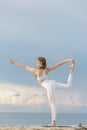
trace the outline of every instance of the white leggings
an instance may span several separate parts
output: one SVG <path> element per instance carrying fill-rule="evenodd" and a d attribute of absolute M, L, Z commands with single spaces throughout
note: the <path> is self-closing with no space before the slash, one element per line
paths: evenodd
<path fill-rule="evenodd" d="M 53 80 L 49 80 L 47 79 L 45 80 L 40 84 L 47 90 L 47 94 L 48 98 L 50 104 L 52 117 L 52 121 L 56 120 L 56 107 L 54 97 L 54 88 L 68 88 L 72 86 L 72 74 L 70 73 L 68 77 L 67 82 L 66 84 L 57 82 Z"/>

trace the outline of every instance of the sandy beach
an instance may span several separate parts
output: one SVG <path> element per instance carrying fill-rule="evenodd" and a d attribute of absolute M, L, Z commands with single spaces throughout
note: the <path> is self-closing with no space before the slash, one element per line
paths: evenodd
<path fill-rule="evenodd" d="M 25 126 L 22 126 L 18 127 L 0 127 L 0 130 L 87 130 L 87 126 L 80 127 L 76 126 L 60 126 L 52 127 L 48 127 L 34 126 L 29 126 L 31 127 L 27 126 L 29 127 Z"/>

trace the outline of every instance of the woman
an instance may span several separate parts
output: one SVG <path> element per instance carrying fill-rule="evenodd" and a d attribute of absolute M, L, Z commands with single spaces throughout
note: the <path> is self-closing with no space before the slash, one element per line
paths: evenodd
<path fill-rule="evenodd" d="M 72 84 L 72 78 L 75 62 L 73 59 L 67 59 L 56 64 L 50 67 L 47 67 L 46 63 L 46 59 L 43 57 L 38 57 L 37 60 L 37 68 L 32 68 L 28 66 L 21 64 L 16 63 L 15 61 L 11 60 L 10 61 L 11 64 L 15 64 L 15 65 L 23 68 L 29 71 L 34 73 L 37 79 L 38 83 L 42 86 L 47 90 L 47 94 L 51 109 L 52 119 L 52 120 L 49 126 L 55 126 L 56 116 L 56 108 L 53 93 L 54 95 L 54 90 L 55 86 L 57 88 L 67 88 L 71 86 Z M 71 62 L 72 63 L 70 67 L 70 71 L 67 82 L 66 84 L 57 82 L 53 80 L 48 80 L 47 77 L 48 73 L 52 71 L 61 65 L 65 64 L 66 63 L 68 62 Z"/>

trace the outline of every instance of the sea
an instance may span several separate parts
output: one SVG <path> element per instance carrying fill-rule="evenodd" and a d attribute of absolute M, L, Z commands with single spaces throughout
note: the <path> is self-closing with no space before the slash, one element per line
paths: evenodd
<path fill-rule="evenodd" d="M 50 118 L 50 113 L 0 113 L 0 126 L 17 126 L 15 127 L 20 126 L 46 126 L 50 123 L 51 117 Z M 60 126 L 73 125 L 78 125 L 79 123 L 83 123 L 81 124 L 86 125 L 87 123 L 87 113 L 57 113 L 56 125 Z"/>

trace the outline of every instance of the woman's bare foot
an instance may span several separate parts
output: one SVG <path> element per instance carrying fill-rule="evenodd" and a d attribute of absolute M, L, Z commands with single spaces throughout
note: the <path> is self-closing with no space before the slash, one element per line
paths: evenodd
<path fill-rule="evenodd" d="M 48 126 L 53 127 L 55 127 L 55 120 L 51 122 Z"/>
<path fill-rule="evenodd" d="M 75 65 L 75 60 L 72 60 L 72 63 L 69 69 L 70 69 L 70 73 L 73 73 Z"/>

